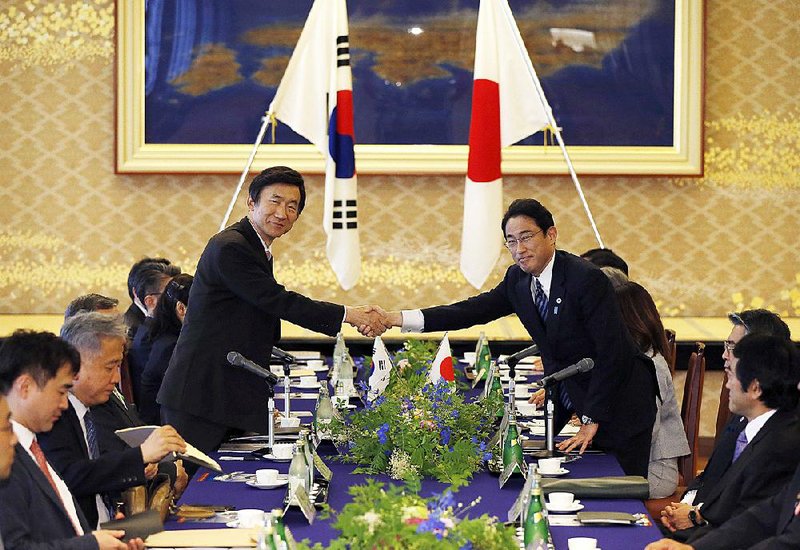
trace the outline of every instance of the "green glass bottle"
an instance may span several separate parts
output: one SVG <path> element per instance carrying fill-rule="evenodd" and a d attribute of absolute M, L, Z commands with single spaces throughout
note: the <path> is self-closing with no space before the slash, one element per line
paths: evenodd
<path fill-rule="evenodd" d="M 482 332 L 476 351 L 476 359 L 474 368 L 476 375 L 482 371 L 484 371 L 483 377 L 488 373 L 491 367 L 491 353 L 489 348 L 488 341 Z"/>
<path fill-rule="evenodd" d="M 546 508 L 545 509 L 540 482 L 540 476 L 532 464 L 529 468 L 529 476 L 533 476 L 524 520 L 523 539 L 525 550 L 547 550 L 550 539 Z"/>
<path fill-rule="evenodd" d="M 496 416 L 501 419 L 505 413 L 504 401 L 505 402 L 499 367 L 496 363 L 492 370 L 492 378 L 489 396 L 498 400 L 499 404 Z"/>
<path fill-rule="evenodd" d="M 510 463 L 517 462 L 522 468 L 524 464 L 523 452 L 519 439 L 519 434 L 515 417 L 513 415 L 509 417 L 508 425 L 503 444 L 503 466 L 504 470 Z"/>
<path fill-rule="evenodd" d="M 320 389 L 316 407 L 314 412 L 313 425 L 318 440 L 331 439 L 330 429 L 334 414 L 334 410 L 327 383 L 323 383 Z"/>

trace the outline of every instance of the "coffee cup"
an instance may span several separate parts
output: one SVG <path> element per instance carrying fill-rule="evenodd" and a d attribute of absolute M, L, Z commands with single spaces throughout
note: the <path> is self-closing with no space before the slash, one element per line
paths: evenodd
<path fill-rule="evenodd" d="M 288 459 L 292 457 L 293 451 L 293 444 L 289 443 L 275 443 L 272 448 L 272 454 L 274 458 L 281 459 Z"/>
<path fill-rule="evenodd" d="M 295 428 L 299 427 L 301 422 L 299 417 L 280 417 L 280 428 Z"/>
<path fill-rule="evenodd" d="M 561 468 L 562 460 L 559 458 L 547 458 L 545 459 L 539 459 L 538 462 L 539 468 L 539 472 L 543 474 L 554 474 L 560 472 Z"/>
<path fill-rule="evenodd" d="M 534 416 L 536 409 L 536 405 L 529 403 L 517 403 L 516 407 L 519 413 L 523 416 Z"/>
<path fill-rule="evenodd" d="M 574 537 L 569 539 L 568 540 L 568 546 L 569 550 L 595 550 L 597 547 L 597 540 L 593 538 L 585 537 Z"/>
<path fill-rule="evenodd" d="M 254 528 L 263 525 L 264 521 L 264 511 L 256 509 L 242 509 L 237 512 L 238 527 L 243 528 Z"/>
<path fill-rule="evenodd" d="M 516 397 L 527 397 L 529 392 L 529 388 L 524 385 L 520 384 L 515 386 L 515 392 L 514 392 Z"/>
<path fill-rule="evenodd" d="M 311 375 L 313 376 L 301 376 L 300 379 L 300 386 L 311 387 L 311 386 L 315 386 L 317 384 L 317 380 L 316 376 Z"/>
<path fill-rule="evenodd" d="M 279 377 L 280 377 L 284 376 L 284 372 L 283 367 L 282 365 L 270 365 L 270 371 L 275 375 Z"/>
<path fill-rule="evenodd" d="M 572 506 L 574 502 L 574 494 L 567 492 L 551 492 L 548 496 L 548 500 L 549 504 L 557 508 L 564 509 L 568 508 Z"/>
<path fill-rule="evenodd" d="M 267 486 L 276 484 L 278 477 L 278 473 L 279 473 L 277 469 L 260 469 L 256 471 L 256 481 L 258 485 L 262 485 Z"/>
<path fill-rule="evenodd" d="M 306 366 L 311 369 L 316 369 L 320 368 L 324 365 L 324 361 L 321 359 L 310 359 L 306 361 Z"/>

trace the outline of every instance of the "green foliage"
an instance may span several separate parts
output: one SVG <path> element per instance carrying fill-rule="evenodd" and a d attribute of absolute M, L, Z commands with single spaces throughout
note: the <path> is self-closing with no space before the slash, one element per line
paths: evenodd
<path fill-rule="evenodd" d="M 488 550 L 515 548 L 518 544 L 513 529 L 506 527 L 494 518 L 484 514 L 478 518 L 467 519 L 463 516 L 477 501 L 466 506 L 456 505 L 453 493 L 448 490 L 441 495 L 423 499 L 416 493 L 418 487 L 402 487 L 384 484 L 370 479 L 366 484 L 350 487 L 350 493 L 354 499 L 335 516 L 334 527 L 342 534 L 328 545 L 328 549 L 342 550 L 405 549 L 420 550 L 432 548 L 459 550 L 465 549 Z M 318 543 L 312 547 L 304 540 L 298 547 L 304 549 L 312 548 L 321 550 L 323 546 Z"/>
<path fill-rule="evenodd" d="M 468 404 L 452 383 L 441 380 L 435 385 L 428 383 L 427 375 L 437 346 L 432 342 L 408 341 L 396 357 L 389 384 L 384 394 L 361 410 L 347 414 L 342 422 L 335 422 L 332 427 L 335 439 L 347 443 L 348 449 L 342 460 L 360 465 L 357 471 L 361 473 L 387 473 L 396 479 L 411 481 L 427 476 L 458 486 L 464 484 L 490 457 L 485 444 L 491 432 L 495 412 L 500 405 L 496 398 Z"/>

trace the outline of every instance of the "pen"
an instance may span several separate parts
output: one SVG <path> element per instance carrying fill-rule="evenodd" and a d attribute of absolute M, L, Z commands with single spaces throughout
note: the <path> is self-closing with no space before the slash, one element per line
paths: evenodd
<path fill-rule="evenodd" d="M 225 461 L 257 461 L 261 460 L 261 458 L 253 456 L 221 456 L 218 460 Z"/>

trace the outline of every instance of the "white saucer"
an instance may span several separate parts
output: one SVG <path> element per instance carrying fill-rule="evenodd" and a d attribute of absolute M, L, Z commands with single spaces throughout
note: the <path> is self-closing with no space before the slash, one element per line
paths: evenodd
<path fill-rule="evenodd" d="M 276 462 L 289 462 L 292 460 L 292 456 L 287 457 L 283 458 L 279 458 L 275 457 L 271 454 L 264 454 L 266 455 L 261 455 L 261 459 L 268 460 Z"/>
<path fill-rule="evenodd" d="M 239 528 L 239 524 L 238 520 L 234 520 L 234 521 L 227 522 L 225 525 L 230 528 Z"/>
<path fill-rule="evenodd" d="M 546 477 L 556 477 L 569 473 L 569 470 L 566 469 L 562 467 L 560 470 L 550 473 L 546 473 L 539 470 L 540 475 Z"/>
<path fill-rule="evenodd" d="M 576 512 L 583 509 L 584 505 L 578 500 L 574 500 L 572 504 L 568 507 L 563 508 L 561 507 L 556 507 L 547 501 L 546 505 L 548 512 L 561 513 L 565 513 Z"/>
<path fill-rule="evenodd" d="M 315 382 L 317 383 L 309 384 L 310 385 L 304 384 L 298 384 L 294 387 L 301 389 L 319 389 L 321 386 L 319 382 Z"/>
<path fill-rule="evenodd" d="M 288 485 L 288 475 L 279 475 L 275 484 L 259 485 L 256 480 L 249 480 L 245 483 L 249 486 L 254 488 L 267 490 L 276 488 Z"/>

